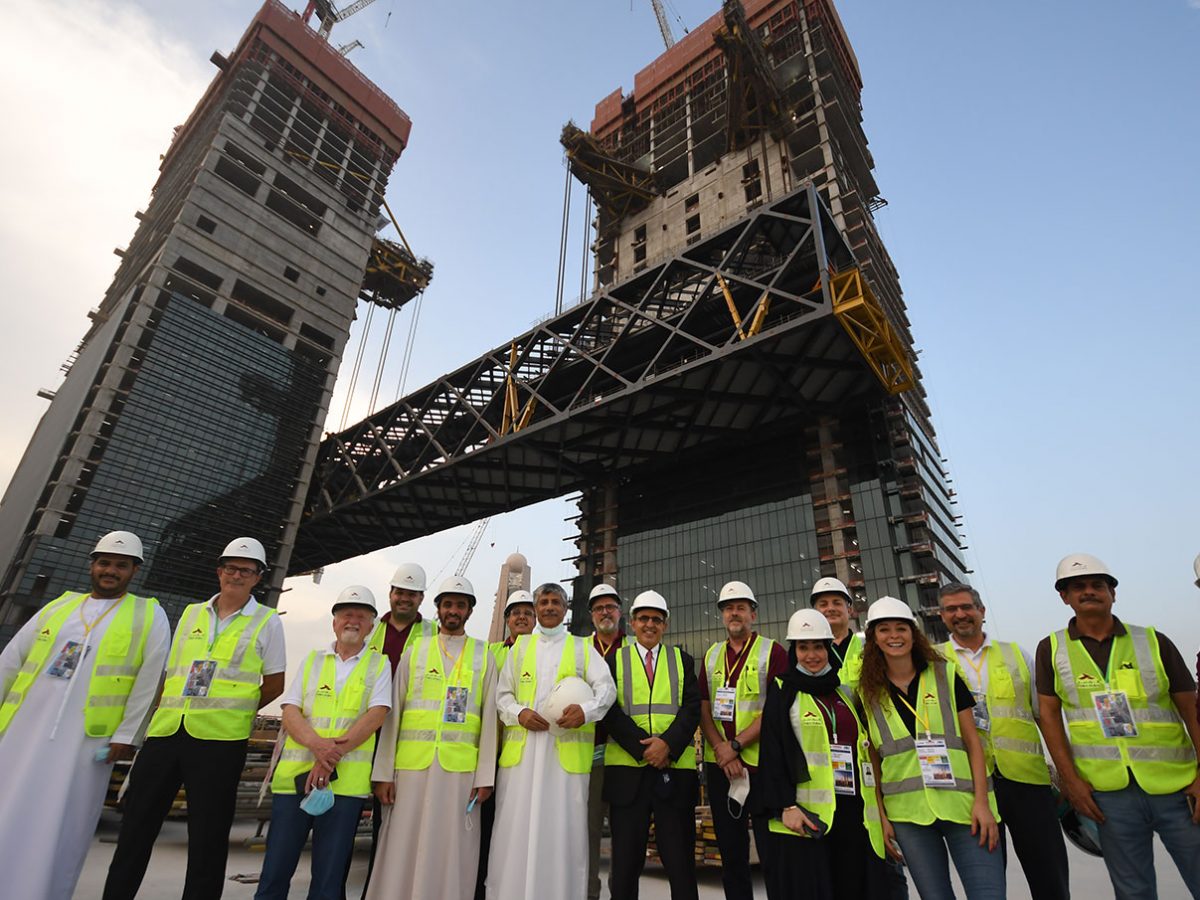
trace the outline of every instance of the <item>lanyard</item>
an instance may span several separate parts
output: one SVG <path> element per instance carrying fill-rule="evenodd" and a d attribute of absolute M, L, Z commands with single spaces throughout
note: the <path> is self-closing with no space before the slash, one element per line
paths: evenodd
<path fill-rule="evenodd" d="M 986 653 L 980 653 L 981 661 L 978 665 L 969 657 L 964 657 L 960 654 L 956 654 L 960 659 L 964 659 L 976 674 L 976 684 L 980 692 L 983 692 L 982 677 L 982 672 L 987 663 Z"/>
<path fill-rule="evenodd" d="M 922 716 L 908 700 L 905 695 L 902 693 L 898 695 L 901 701 L 913 714 L 915 719 L 924 727 L 927 741 L 932 739 L 930 724 L 928 717 Z M 918 685 L 920 688 L 920 678 L 918 678 Z"/>
<path fill-rule="evenodd" d="M 447 683 L 450 684 L 456 684 L 460 668 L 467 644 L 467 642 L 464 638 L 463 646 L 460 649 L 450 672 Z M 443 636 L 439 634 L 438 639 L 441 651 L 445 660 L 449 660 L 451 656 L 443 639 Z"/>
<path fill-rule="evenodd" d="M 117 598 L 108 608 L 94 618 L 89 622 L 84 618 L 83 609 L 86 604 L 86 600 L 78 607 L 79 617 L 84 629 L 85 638 L 89 637 L 93 629 L 120 605 L 121 598 Z"/>
<path fill-rule="evenodd" d="M 607 658 L 609 652 L 618 639 L 619 638 L 619 634 L 615 636 L 612 640 L 605 644 L 597 633 L 595 636 L 595 641 L 598 646 L 600 654 L 603 658 Z"/>
<path fill-rule="evenodd" d="M 826 707 L 824 703 L 816 696 L 812 694 L 812 699 L 816 702 L 826 716 L 828 721 L 829 727 L 832 737 L 832 744 L 839 744 L 837 736 L 837 726 L 835 714 L 837 699 L 830 707 Z"/>
<path fill-rule="evenodd" d="M 741 652 L 735 659 L 733 666 L 729 668 L 725 675 L 725 687 L 729 687 L 732 675 L 736 671 L 740 677 L 741 671 L 738 667 L 746 658 L 751 647 L 757 641 L 757 634 L 746 642 Z M 726 660 L 728 656 L 729 642 L 727 638 L 726 645 Z"/>
<path fill-rule="evenodd" d="M 834 654 L 837 658 L 841 666 L 844 666 L 845 656 L 842 652 L 838 650 L 837 641 L 830 641 L 830 647 Z M 850 631 L 845 646 L 848 653 L 855 639 L 854 633 Z"/>

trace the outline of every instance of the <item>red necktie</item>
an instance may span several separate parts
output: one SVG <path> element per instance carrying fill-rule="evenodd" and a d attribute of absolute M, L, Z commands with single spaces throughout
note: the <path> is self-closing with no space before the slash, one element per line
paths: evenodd
<path fill-rule="evenodd" d="M 648 650 L 644 658 L 646 676 L 649 684 L 652 685 L 654 678 L 654 654 L 653 650 Z"/>

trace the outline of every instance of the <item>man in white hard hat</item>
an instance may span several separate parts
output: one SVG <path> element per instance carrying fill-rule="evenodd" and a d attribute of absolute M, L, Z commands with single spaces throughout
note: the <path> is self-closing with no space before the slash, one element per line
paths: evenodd
<path fill-rule="evenodd" d="M 842 682 L 853 689 L 857 683 L 861 670 L 863 643 L 862 638 L 851 629 L 852 598 L 846 584 L 834 577 L 823 577 L 815 583 L 810 594 L 811 607 L 821 613 L 829 623 L 834 636 L 831 652 L 831 661 L 839 670 Z"/>
<path fill-rule="evenodd" d="M 570 634 L 566 630 L 567 594 L 560 584 L 546 582 L 533 592 L 538 624 L 533 634 L 520 637 L 510 650 L 497 684 L 497 708 L 504 728 L 499 762 L 496 818 L 486 886 L 487 900 L 584 900 L 587 891 L 588 857 L 586 801 L 592 761 L 594 724 L 605 715 L 616 696 L 611 674 L 587 638 Z M 569 678 L 582 678 L 591 690 L 591 699 L 566 706 L 553 724 L 542 715 L 557 683 Z"/>
<path fill-rule="evenodd" d="M 390 668 L 384 655 L 365 647 L 377 614 L 374 594 L 364 585 L 352 585 L 341 591 L 332 607 L 334 643 L 309 653 L 281 700 L 285 743 L 271 781 L 272 804 L 265 859 L 255 898 L 259 900 L 287 900 L 290 884 L 310 831 L 312 836 L 310 895 L 337 898 L 344 893 L 345 877 L 364 803 L 371 792 L 371 761 L 376 734 L 392 703 Z"/>
<path fill-rule="evenodd" d="M 958 663 L 960 673 L 975 697 L 974 720 L 982 743 L 1000 817 L 1001 847 L 1006 856 L 1008 832 L 1028 883 L 1033 900 L 1066 900 L 1070 895 L 1068 860 L 1036 720 L 1039 710 L 1032 657 L 1017 644 L 998 641 L 984 629 L 986 610 L 978 591 L 963 583 L 948 583 L 939 589 L 940 616 L 951 637 L 939 649 L 945 657 Z"/>
<path fill-rule="evenodd" d="M 644 867 L 650 820 L 654 819 L 656 847 L 669 880 L 672 900 L 696 900 L 698 893 L 694 863 L 695 813 L 698 785 L 694 736 L 700 717 L 700 694 L 692 658 L 680 648 L 661 643 L 668 626 L 667 602 L 660 593 L 651 590 L 640 593 L 631 604 L 630 617 L 636 642 L 622 647 L 611 664 L 616 684 L 617 700 L 604 720 L 610 736 L 606 747 L 604 793 L 609 803 L 612 840 L 611 894 L 614 900 L 637 900 L 639 877 Z"/>
<path fill-rule="evenodd" d="M 0 797 L 0 868 L 4 897 L 66 900 L 72 896 L 101 812 L 114 761 L 129 759 L 143 736 L 147 716 L 153 704 L 170 640 L 169 622 L 156 600 L 128 594 L 127 588 L 143 560 L 141 541 L 130 532 L 111 532 L 100 539 L 90 557 L 90 592 L 68 592 L 43 607 L 20 629 L 0 655 L 0 763 L 7 779 Z"/>
<path fill-rule="evenodd" d="M 369 648 L 382 653 L 388 658 L 393 678 L 397 667 L 411 637 L 437 635 L 438 627 L 435 621 L 423 619 L 418 611 L 426 589 L 426 574 L 420 565 L 410 562 L 400 563 L 393 574 L 388 593 L 389 609 L 381 616 L 368 641 Z M 368 866 L 362 896 L 366 897 L 370 885 L 383 814 L 378 796 L 372 795 L 372 840 L 368 855 Z"/>
<path fill-rule="evenodd" d="M 594 742 L 591 779 L 589 783 L 588 808 L 589 867 L 587 900 L 598 900 L 601 891 L 600 870 L 600 852 L 604 820 L 609 812 L 608 805 L 603 798 L 604 770 L 604 756 L 607 733 L 602 722 L 596 725 Z M 593 625 L 592 645 L 607 665 L 627 639 L 621 626 L 622 612 L 622 600 L 615 587 L 606 583 L 598 583 L 589 591 L 589 610 Z"/>
<path fill-rule="evenodd" d="M 700 726 L 705 738 L 704 764 L 709 803 L 721 859 L 722 881 L 726 900 L 753 900 L 750 865 L 750 840 L 743 811 L 758 808 L 753 800 L 744 795 L 740 802 L 729 798 L 730 785 L 748 784 L 752 792 L 759 756 L 759 736 L 768 683 L 788 670 L 787 650 L 775 641 L 760 636 L 754 628 L 757 618 L 757 602 L 749 585 L 737 580 L 723 585 L 716 603 L 728 637 L 708 647 L 699 676 Z M 760 858 L 766 856 L 775 842 L 769 840 L 768 818 L 756 815 L 751 819 Z"/>
<path fill-rule="evenodd" d="M 1153 836 L 1156 832 L 1173 858 L 1191 894 L 1200 898 L 1200 781 L 1197 777 L 1197 756 L 1200 751 L 1200 726 L 1197 722 L 1193 678 L 1176 646 L 1156 628 L 1126 624 L 1113 615 L 1117 580 L 1102 561 L 1085 553 L 1066 556 L 1057 566 L 1055 588 L 1074 613 L 1066 628 L 1043 639 L 1035 653 L 1042 733 L 1060 777 L 1061 793 L 1078 813 L 1098 823 L 1104 861 L 1117 898 L 1155 897 Z"/>
<path fill-rule="evenodd" d="M 283 693 L 286 665 L 285 636 L 276 610 L 257 601 L 252 594 L 267 568 L 265 548 L 255 537 L 240 537 L 230 541 L 219 556 L 216 574 L 220 589 L 210 600 L 186 606 L 175 631 L 159 705 L 149 725 L 147 740 L 131 771 L 118 843 L 110 865 L 103 895 L 104 900 L 134 900 L 145 874 L 156 838 L 182 784 L 188 797 L 188 863 L 183 892 L 184 897 L 220 897 L 224 884 L 230 831 L 247 750 L 257 711 Z"/>
<path fill-rule="evenodd" d="M 465 577 L 453 576 L 440 583 L 434 600 L 440 626 L 438 635 L 411 640 L 395 675 L 392 710 L 382 730 L 372 776 L 375 792 L 386 809 L 373 876 L 367 891 L 368 900 L 402 897 L 468 900 L 474 895 L 480 845 L 480 805 L 491 795 L 495 779 L 497 732 L 494 685 L 496 672 L 486 641 L 466 636 L 465 625 L 476 605 L 475 589 Z"/>

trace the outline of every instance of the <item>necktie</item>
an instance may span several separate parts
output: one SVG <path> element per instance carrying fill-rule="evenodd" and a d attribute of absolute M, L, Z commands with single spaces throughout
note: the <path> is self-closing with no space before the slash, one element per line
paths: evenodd
<path fill-rule="evenodd" d="M 653 685 L 654 675 L 654 654 L 653 650 L 648 650 L 644 658 L 646 676 L 649 684 Z"/>

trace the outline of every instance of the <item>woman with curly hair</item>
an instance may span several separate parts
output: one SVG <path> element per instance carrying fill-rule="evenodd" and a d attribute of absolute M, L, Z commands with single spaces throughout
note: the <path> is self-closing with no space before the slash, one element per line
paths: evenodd
<path fill-rule="evenodd" d="M 985 758 L 973 718 L 974 697 L 953 664 L 940 655 L 917 628 L 912 610 L 902 601 L 885 596 L 869 608 L 859 692 L 865 707 L 881 826 L 889 854 L 904 861 L 923 900 L 954 900 L 947 858 L 952 858 L 969 900 L 1004 900 L 1005 871 L 1002 853 L 996 852 L 999 836 L 995 804 L 986 773 Z"/>

